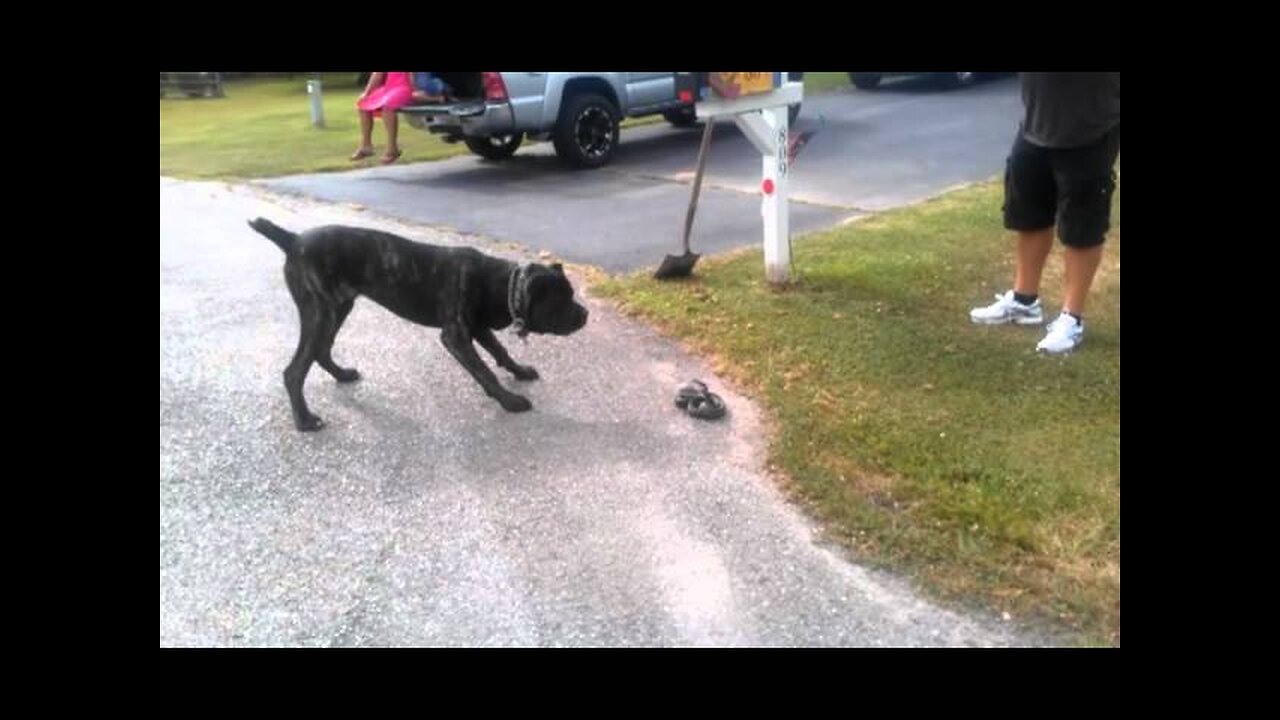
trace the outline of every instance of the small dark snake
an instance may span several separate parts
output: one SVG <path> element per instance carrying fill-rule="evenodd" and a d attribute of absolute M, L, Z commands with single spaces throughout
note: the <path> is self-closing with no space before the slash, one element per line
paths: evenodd
<path fill-rule="evenodd" d="M 706 385 L 700 381 L 695 379 L 680 386 L 677 390 L 675 398 L 675 405 L 693 417 L 708 420 L 719 419 L 725 415 L 726 409 L 724 401 L 717 395 L 709 391 Z"/>

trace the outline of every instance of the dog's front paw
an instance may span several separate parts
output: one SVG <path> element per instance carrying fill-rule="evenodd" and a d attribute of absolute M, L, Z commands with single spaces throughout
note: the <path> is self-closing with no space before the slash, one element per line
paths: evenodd
<path fill-rule="evenodd" d="M 511 370 L 512 375 L 518 380 L 523 381 L 530 381 L 538 379 L 539 375 L 535 369 L 531 366 L 527 366 L 515 365 Z"/>
<path fill-rule="evenodd" d="M 504 410 L 511 412 L 524 412 L 532 409 L 532 403 L 526 398 L 519 395 L 511 394 L 498 399 Z"/>
<path fill-rule="evenodd" d="M 340 372 L 334 374 L 335 380 L 340 383 L 349 383 L 357 381 L 362 378 L 360 374 L 356 369 L 340 369 Z"/>
<path fill-rule="evenodd" d="M 294 420 L 298 430 L 306 432 L 317 431 L 324 427 L 324 421 L 319 417 L 313 414 Z"/>

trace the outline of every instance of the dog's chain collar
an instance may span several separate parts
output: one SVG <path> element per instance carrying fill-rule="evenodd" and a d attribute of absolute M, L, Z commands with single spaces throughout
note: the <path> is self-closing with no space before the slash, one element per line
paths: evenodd
<path fill-rule="evenodd" d="M 525 320 L 521 315 L 519 311 L 521 303 L 521 287 L 527 267 L 517 263 L 510 276 L 508 291 L 508 309 L 512 319 L 512 330 L 522 341 L 526 341 L 529 332 L 525 325 Z"/>

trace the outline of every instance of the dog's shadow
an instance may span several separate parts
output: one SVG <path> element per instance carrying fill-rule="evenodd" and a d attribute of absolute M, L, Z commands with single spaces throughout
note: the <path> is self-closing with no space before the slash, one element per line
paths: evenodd
<path fill-rule="evenodd" d="M 336 385 L 317 395 L 319 411 L 328 424 L 319 434 L 334 434 L 333 452 L 343 452 L 354 445 L 374 448 L 371 452 L 396 471 L 378 479 L 382 496 L 406 498 L 428 492 L 433 483 L 449 478 L 463 478 L 465 482 L 479 486 L 507 482 L 531 474 L 544 474 L 549 467 L 572 476 L 592 476 L 633 465 L 647 468 L 657 460 L 695 451 L 649 420 L 638 415 L 629 418 L 625 408 L 602 414 L 600 420 L 586 419 L 562 407 L 529 384 L 511 382 L 506 386 L 531 397 L 535 407 L 528 413 L 508 413 L 482 393 L 416 398 L 426 401 L 407 411 L 400 394 L 356 385 Z"/>

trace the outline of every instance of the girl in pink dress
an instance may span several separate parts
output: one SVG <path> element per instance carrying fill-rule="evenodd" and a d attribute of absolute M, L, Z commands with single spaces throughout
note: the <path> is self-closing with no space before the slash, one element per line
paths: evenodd
<path fill-rule="evenodd" d="M 398 145 L 398 120 L 396 110 L 411 103 L 412 97 L 411 72 L 378 72 L 372 74 L 365 91 L 356 102 L 361 124 L 361 145 L 351 157 L 352 162 L 374 155 L 371 136 L 374 116 L 382 117 L 387 130 L 388 143 L 387 152 L 380 158 L 383 164 L 393 163 L 403 154 Z"/>

